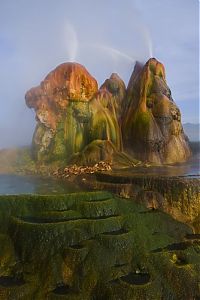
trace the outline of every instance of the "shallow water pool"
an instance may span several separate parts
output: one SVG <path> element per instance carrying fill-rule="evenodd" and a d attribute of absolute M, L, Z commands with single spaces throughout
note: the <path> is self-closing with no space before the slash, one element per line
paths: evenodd
<path fill-rule="evenodd" d="M 29 176 L 9 175 L 0 175 L 0 193 L 1 195 L 10 194 L 63 194 L 81 191 L 79 186 L 73 183 L 67 182 L 60 180 L 49 178 L 43 178 L 35 176 Z"/>

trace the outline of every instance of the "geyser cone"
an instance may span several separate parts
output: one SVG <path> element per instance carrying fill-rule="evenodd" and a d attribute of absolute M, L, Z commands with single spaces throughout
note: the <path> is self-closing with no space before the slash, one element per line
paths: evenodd
<path fill-rule="evenodd" d="M 97 82 L 82 65 L 75 63 L 66 63 L 59 66 L 47 75 L 39 86 L 28 91 L 26 95 L 26 102 L 29 108 L 35 108 L 38 123 L 33 138 L 33 153 L 36 160 L 50 162 L 54 160 L 67 163 L 74 162 L 86 165 L 94 164 L 101 160 L 122 162 L 127 161 L 132 165 L 132 160 L 124 156 L 123 149 L 134 158 L 159 164 L 181 162 L 186 160 L 190 155 L 190 150 L 182 128 L 180 112 L 172 98 L 171 92 L 166 82 L 164 66 L 153 57 L 144 65 L 137 62 L 129 82 L 127 90 L 123 81 L 117 74 L 112 74 L 98 90 Z"/>
<path fill-rule="evenodd" d="M 181 123 L 181 115 L 179 110 L 172 98 L 171 92 L 166 82 L 165 69 L 163 65 L 153 57 L 143 66 L 137 62 L 128 85 L 125 108 L 123 116 L 122 127 L 122 133 L 126 149 L 139 159 L 161 164 L 164 163 L 172 163 L 184 161 L 190 156 L 190 151 Z"/>

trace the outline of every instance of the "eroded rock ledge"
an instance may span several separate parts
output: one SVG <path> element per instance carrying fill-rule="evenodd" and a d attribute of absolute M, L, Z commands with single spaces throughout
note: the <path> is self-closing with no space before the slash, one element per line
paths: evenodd
<path fill-rule="evenodd" d="M 101 189 L 107 190 L 115 193 L 123 197 L 130 198 L 135 202 L 143 204 L 150 209 L 157 210 L 161 210 L 173 216 L 175 219 L 188 224 L 193 228 L 195 232 L 200 233 L 200 182 L 199 178 L 182 177 L 174 176 L 170 177 L 166 176 L 148 176 L 125 174 L 120 174 L 120 172 L 111 173 L 99 172 L 92 177 L 90 176 L 85 179 L 83 183 L 87 186 L 98 190 Z"/>

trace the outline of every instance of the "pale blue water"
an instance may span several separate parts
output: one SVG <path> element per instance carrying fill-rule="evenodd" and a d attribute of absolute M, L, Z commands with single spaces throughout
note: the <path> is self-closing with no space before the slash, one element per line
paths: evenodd
<path fill-rule="evenodd" d="M 42 178 L 33 176 L 29 176 L 7 175 L 0 175 L 0 194 L 55 194 L 60 194 L 76 192 L 80 191 L 80 187 L 78 185 L 68 182 L 66 182 L 59 180 L 48 178 Z"/>

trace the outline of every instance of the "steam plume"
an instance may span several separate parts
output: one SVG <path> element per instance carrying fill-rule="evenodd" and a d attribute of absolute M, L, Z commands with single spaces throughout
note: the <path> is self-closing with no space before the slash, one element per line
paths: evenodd
<path fill-rule="evenodd" d="M 136 60 L 134 59 L 130 56 L 123 52 L 119 50 L 105 45 L 95 44 L 90 44 L 91 47 L 94 47 L 98 49 L 102 50 L 106 52 L 110 55 L 115 59 L 118 59 L 120 57 L 127 60 L 131 62 L 133 62 Z"/>
<path fill-rule="evenodd" d="M 68 22 L 66 25 L 66 29 L 65 33 L 66 35 L 67 51 L 67 60 L 70 61 L 75 61 L 77 56 L 78 47 L 79 45 L 76 31 L 74 27 L 71 23 Z"/>

